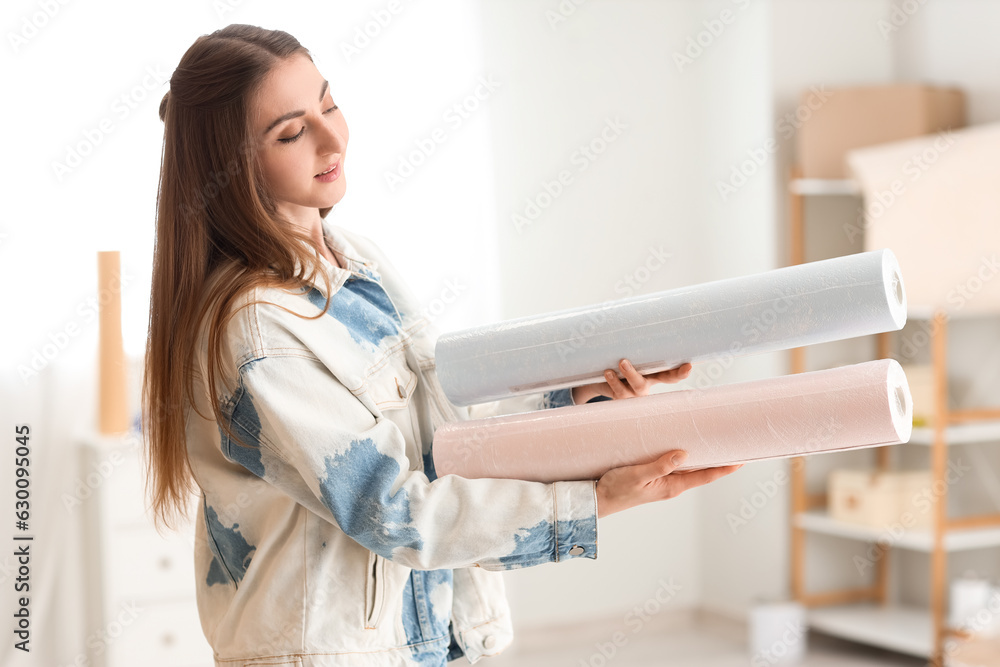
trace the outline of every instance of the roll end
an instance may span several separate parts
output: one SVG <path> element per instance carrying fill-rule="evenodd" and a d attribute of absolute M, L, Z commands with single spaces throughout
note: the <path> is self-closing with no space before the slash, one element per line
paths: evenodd
<path fill-rule="evenodd" d="M 883 273 L 887 290 L 887 298 L 895 325 L 897 330 L 902 329 L 907 319 L 907 296 L 898 261 L 891 249 L 886 248 L 882 250 L 883 264 Z"/>
<path fill-rule="evenodd" d="M 896 425 L 896 429 L 901 442 L 908 442 L 911 436 L 913 424 L 912 413 L 912 399 L 905 373 L 900 364 L 894 360 L 888 360 L 891 361 L 888 376 L 889 401 L 893 415 L 893 421 Z"/>

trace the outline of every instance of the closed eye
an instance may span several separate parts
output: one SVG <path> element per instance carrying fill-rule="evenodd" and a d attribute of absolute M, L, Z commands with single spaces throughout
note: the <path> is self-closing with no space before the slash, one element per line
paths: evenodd
<path fill-rule="evenodd" d="M 297 140 L 304 133 L 305 127 L 303 127 L 297 134 L 291 137 L 278 139 L 278 141 L 288 144 L 293 142 Z M 339 108 L 336 104 L 322 113 L 326 114 L 334 111 Z"/>

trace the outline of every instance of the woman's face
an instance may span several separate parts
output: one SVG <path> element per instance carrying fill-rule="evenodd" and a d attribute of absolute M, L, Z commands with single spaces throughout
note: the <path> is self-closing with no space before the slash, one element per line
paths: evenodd
<path fill-rule="evenodd" d="M 304 55 L 295 55 L 278 64 L 268 75 L 260 92 L 252 122 L 259 146 L 264 175 L 277 202 L 279 212 L 307 227 L 318 221 L 317 209 L 333 206 L 341 200 L 346 190 L 343 163 L 349 135 L 346 121 L 334 102 L 327 83 L 309 58 Z M 334 172 L 318 176 L 335 164 Z"/>

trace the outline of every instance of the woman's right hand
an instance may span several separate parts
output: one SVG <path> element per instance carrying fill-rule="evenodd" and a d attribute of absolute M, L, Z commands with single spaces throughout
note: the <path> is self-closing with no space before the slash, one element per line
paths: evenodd
<path fill-rule="evenodd" d="M 688 489 L 706 484 L 737 470 L 743 465 L 736 465 L 677 472 L 673 471 L 687 459 L 687 454 L 682 450 L 670 450 L 653 462 L 616 468 L 607 471 L 597 482 L 596 486 L 598 518 L 643 504 L 673 498 Z"/>

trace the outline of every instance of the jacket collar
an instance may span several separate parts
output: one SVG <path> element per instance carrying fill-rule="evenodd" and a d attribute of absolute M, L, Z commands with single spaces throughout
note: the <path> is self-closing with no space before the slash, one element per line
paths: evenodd
<path fill-rule="evenodd" d="M 351 276 L 371 280 L 378 280 L 377 263 L 361 254 L 348 239 L 346 231 L 341 227 L 324 218 L 321 223 L 323 231 L 324 240 L 332 252 L 337 255 L 345 267 L 341 268 L 333 264 L 324 256 L 320 256 L 322 265 L 329 275 L 331 292 L 335 294 Z M 326 287 L 321 278 L 317 277 L 312 282 L 313 287 L 326 299 L 331 295 L 326 292 Z M 300 270 L 300 264 L 296 261 L 296 270 Z"/>

